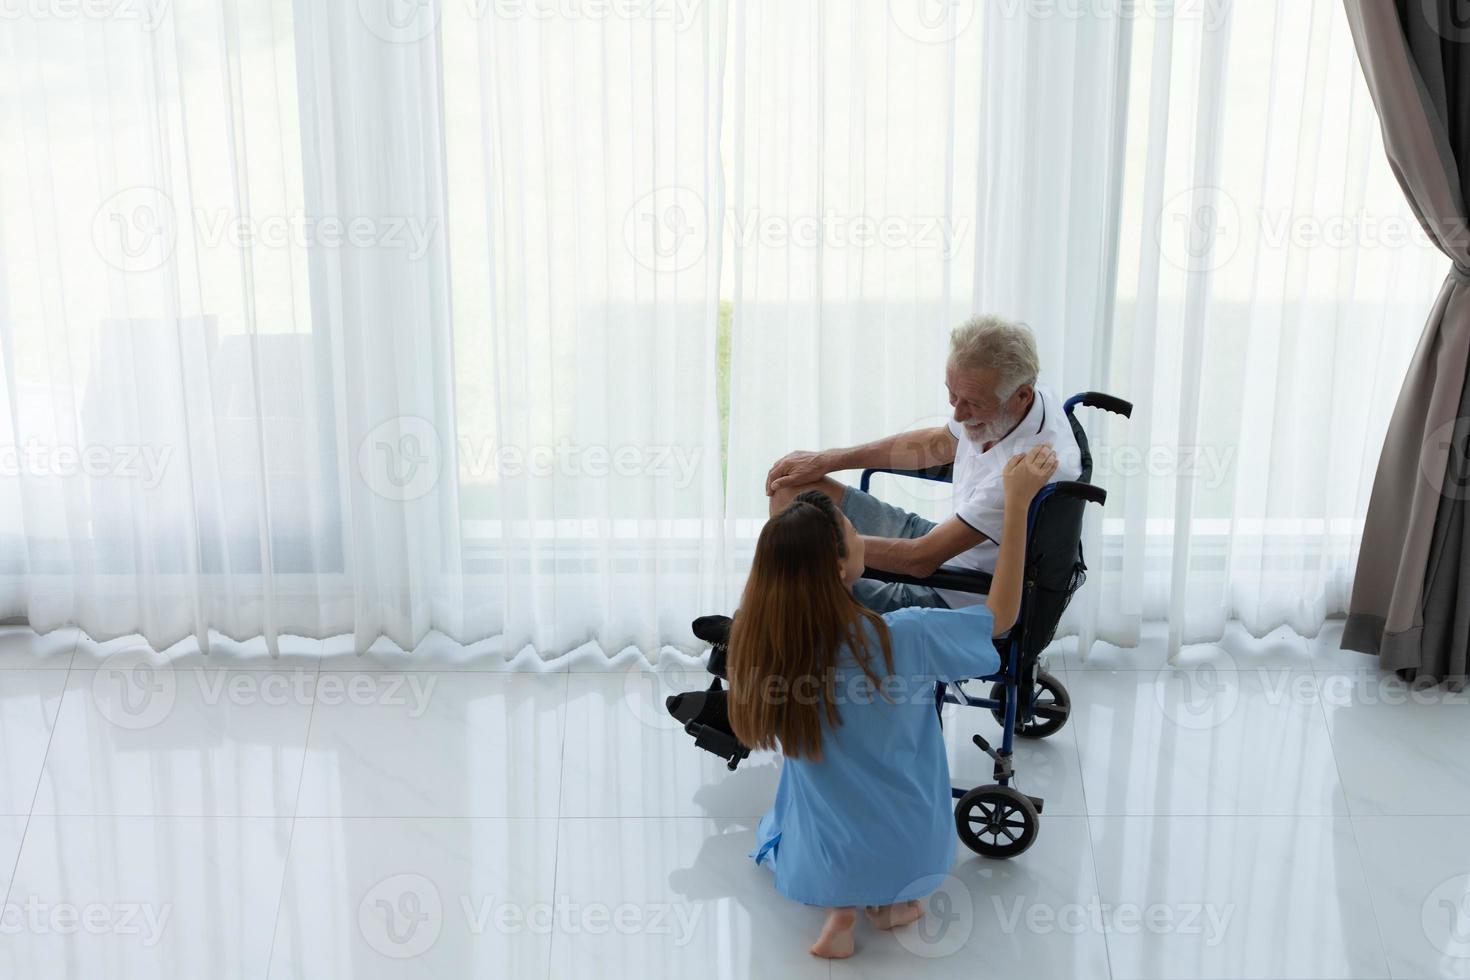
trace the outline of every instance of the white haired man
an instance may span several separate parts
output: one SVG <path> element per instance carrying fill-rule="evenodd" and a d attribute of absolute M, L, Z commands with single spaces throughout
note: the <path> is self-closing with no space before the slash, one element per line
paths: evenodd
<path fill-rule="evenodd" d="M 972 319 L 953 330 L 945 377 L 954 418 L 948 425 L 902 433 L 856 447 L 787 454 L 772 467 L 765 482 L 772 515 L 787 507 L 799 492 L 816 489 L 833 498 L 864 539 L 867 567 L 923 578 L 942 566 L 993 572 L 1004 510 L 1003 469 L 1011 458 L 1041 444 L 1053 446 L 1058 458 L 1057 481 L 1076 479 L 1080 473 L 1080 452 L 1060 401 L 1038 384 L 1039 362 L 1034 338 L 1028 327 L 990 315 Z M 953 516 L 938 524 L 829 478 L 828 473 L 868 468 L 921 469 L 953 463 Z M 984 601 L 982 596 L 920 586 L 862 580 L 853 591 L 862 602 L 880 613 L 907 606 L 958 607 Z"/>

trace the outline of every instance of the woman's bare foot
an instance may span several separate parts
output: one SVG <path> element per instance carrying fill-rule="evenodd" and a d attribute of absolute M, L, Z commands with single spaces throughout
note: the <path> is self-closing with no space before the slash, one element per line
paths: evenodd
<path fill-rule="evenodd" d="M 906 902 L 882 906 L 870 906 L 866 908 L 866 915 L 875 928 L 882 930 L 889 930 L 915 922 L 923 916 L 923 905 L 921 901 L 914 900 Z"/>
<path fill-rule="evenodd" d="M 809 949 L 812 954 L 820 957 L 833 959 L 850 957 L 854 950 L 854 937 L 853 932 L 856 919 L 856 909 L 850 908 L 830 908 L 821 934 L 817 942 Z"/>

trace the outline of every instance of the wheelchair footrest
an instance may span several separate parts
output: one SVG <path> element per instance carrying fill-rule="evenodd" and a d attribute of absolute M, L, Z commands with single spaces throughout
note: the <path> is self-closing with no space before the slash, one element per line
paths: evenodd
<path fill-rule="evenodd" d="M 691 628 L 696 637 L 711 644 L 710 656 L 707 666 L 709 672 L 723 679 L 728 680 L 726 664 L 729 635 L 733 621 L 730 617 L 721 615 L 699 617 L 693 621 Z"/>
<path fill-rule="evenodd" d="M 686 732 L 695 739 L 696 747 L 712 753 L 726 760 L 727 766 L 732 771 L 749 755 L 749 751 L 734 734 L 729 724 L 727 703 L 728 693 L 722 688 L 719 680 L 715 679 L 708 690 L 690 692 L 669 696 L 665 703 L 670 714 L 683 725 Z"/>
<path fill-rule="evenodd" d="M 992 758 L 995 762 L 994 773 L 994 781 L 999 782 L 1010 779 L 1014 774 L 1010 756 L 1004 756 L 993 748 L 982 736 L 975 734 L 972 739 L 975 745 Z"/>
<path fill-rule="evenodd" d="M 685 726 L 686 732 L 694 737 L 696 747 L 712 753 L 726 760 L 727 768 L 733 772 L 749 754 L 749 750 L 733 736 L 709 726 L 692 721 Z"/>

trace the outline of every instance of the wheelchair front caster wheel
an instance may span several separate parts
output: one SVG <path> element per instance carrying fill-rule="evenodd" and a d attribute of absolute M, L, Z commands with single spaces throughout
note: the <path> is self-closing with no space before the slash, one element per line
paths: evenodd
<path fill-rule="evenodd" d="M 1037 836 L 1039 825 L 1039 813 L 1030 798 L 1011 787 L 989 785 L 972 789 L 958 800 L 955 809 L 956 826 L 961 841 L 974 852 L 986 857 L 1005 859 L 1021 854 L 1031 846 Z"/>
<path fill-rule="evenodd" d="M 1037 674 L 1035 691 L 1033 697 L 1033 719 L 1028 723 L 1017 722 L 1016 736 L 1037 739 L 1049 737 L 1064 727 L 1070 714 L 1070 697 L 1062 682 L 1046 671 L 1041 671 Z M 997 681 L 990 690 L 990 699 L 999 702 L 999 707 L 992 710 L 992 715 L 999 724 L 1004 725 L 1006 700 L 1011 690 L 1004 684 Z"/>

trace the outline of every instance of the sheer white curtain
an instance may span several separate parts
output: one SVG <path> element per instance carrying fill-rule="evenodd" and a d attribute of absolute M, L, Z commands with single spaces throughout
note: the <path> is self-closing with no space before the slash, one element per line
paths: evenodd
<path fill-rule="evenodd" d="M 1041 344 L 1044 378 L 1059 394 L 1100 387 L 1137 403 L 1132 422 L 1084 414 L 1097 449 L 1095 479 L 1113 494 L 1087 531 L 1092 584 L 1068 612 L 1063 632 L 1132 645 L 1146 620 L 1168 620 L 1171 646 L 1219 638 L 1232 617 L 1259 635 L 1283 624 L 1310 635 L 1345 604 L 1374 464 L 1413 339 L 1380 327 L 1422 314 L 1446 264 L 1419 232 L 1389 172 L 1339 3 L 1117 3 L 888 5 L 886 9 L 819 4 L 788 10 L 756 5 L 734 17 L 727 144 L 734 211 L 757 229 L 732 244 L 729 291 L 735 303 L 730 498 L 735 543 L 747 546 L 760 514 L 763 472 L 785 450 L 855 443 L 945 417 L 942 368 L 947 330 L 973 312 L 997 312 L 1031 323 Z M 945 488 L 909 481 L 880 482 L 886 499 L 932 516 L 943 511 Z M 815 243 L 774 234 L 825 213 L 828 235 Z M 896 229 L 886 241 L 844 236 L 858 216 Z M 928 221 L 955 231 L 950 249 L 911 232 Z"/>
<path fill-rule="evenodd" d="M 1329 615 L 1345 612 L 1361 527 L 1381 443 L 1415 338 L 1384 326 L 1423 318 L 1447 265 L 1421 234 L 1388 169 L 1371 101 L 1362 82 L 1341 4 L 1332 0 L 1295 3 L 1180 4 L 1135 18 L 1116 321 L 1106 385 L 1139 405 L 1132 422 L 1102 428 L 1111 452 L 1099 461 L 1097 479 L 1115 492 L 1102 523 L 1104 539 L 1092 606 L 1099 636 L 1126 644 L 1136 640 L 1143 619 L 1168 619 L 1171 645 L 1217 639 L 1233 617 L 1258 636 L 1283 624 L 1311 636 Z"/>
<path fill-rule="evenodd" d="M 125 13 L 56 8 L 0 20 L 0 362 L 0 616 L 22 616 L 41 630 L 76 622 L 98 638 L 140 632 L 157 647 L 214 629 L 234 637 L 352 633 L 359 650 L 381 635 L 409 648 L 433 628 L 465 641 L 498 636 L 509 653 L 529 643 L 548 655 L 594 640 L 610 651 L 682 637 L 692 610 L 717 606 L 720 487 L 714 344 L 719 248 L 704 215 L 720 215 L 717 147 L 722 7 L 709 3 L 682 14 L 546 20 L 535 8 L 485 4 L 293 3 L 220 4 L 202 0 Z"/>
<path fill-rule="evenodd" d="M 1027 4 L 814 4 L 796 10 L 755 4 L 733 17 L 732 89 L 727 138 L 734 213 L 730 221 L 734 354 L 729 490 L 735 540 L 747 542 L 765 505 L 762 489 L 768 466 L 786 450 L 855 444 L 899 430 L 938 425 L 949 416 L 943 373 L 949 330 L 975 311 L 996 311 L 1033 325 L 1044 357 L 1045 382 L 1060 394 L 1104 385 L 1114 283 L 1129 26 L 1120 16 L 1082 9 L 1076 16 L 1035 16 Z M 947 486 L 879 478 L 874 491 L 894 503 L 936 518 L 946 512 Z"/>
<path fill-rule="evenodd" d="M 554 654 L 593 640 L 608 651 L 686 642 L 690 616 L 733 606 L 764 507 L 760 478 L 783 451 L 853 442 L 942 419 L 945 334 L 972 311 L 1003 312 L 1037 328 L 1048 382 L 1060 393 L 1099 386 L 1140 406 L 1130 424 L 1090 419 L 1110 506 L 1088 529 L 1093 583 L 1069 612 L 1068 631 L 1131 643 L 1146 619 L 1169 618 L 1174 644 L 1215 637 L 1233 616 L 1257 633 L 1284 623 L 1307 633 L 1343 606 L 1373 466 L 1412 338 L 1380 326 L 1420 316 L 1445 263 L 1421 238 L 1388 171 L 1337 0 L 1292 3 L 958 2 L 588 5 L 193 0 L 163 5 L 40 8 L 0 21 L 0 613 L 166 644 L 184 637 L 351 633 L 360 648 L 381 634 L 408 648 L 431 630 Z M 942 511 L 942 491 L 887 482 L 879 492 L 920 512 Z M 728 331 L 728 474 L 721 452 Z"/>
<path fill-rule="evenodd" d="M 726 226 L 733 243 L 734 354 L 730 491 L 732 512 L 745 517 L 763 513 L 762 483 L 768 466 L 787 449 L 852 443 L 904 428 L 936 424 L 947 415 L 942 371 L 949 329 L 974 310 L 999 310 L 1034 323 L 1047 358 L 1048 379 L 1059 391 L 1085 385 L 1097 374 L 1111 274 L 1108 231 L 1120 184 L 1109 140 L 1123 112 L 1115 82 L 1122 41 L 1118 17 L 1038 18 L 1008 12 L 1012 5 L 947 5 L 947 18 L 926 19 L 924 4 L 880 6 L 817 4 L 792 10 L 756 4 L 735 16 L 730 129 L 733 216 Z M 933 490 L 897 483 L 889 491 L 907 506 L 934 496 Z"/>
<path fill-rule="evenodd" d="M 443 47 L 455 349 L 466 566 L 473 576 L 476 629 L 550 654 L 594 639 L 610 655 L 632 644 L 652 655 L 662 643 L 693 643 L 688 621 L 701 612 L 725 607 L 719 592 L 723 543 L 716 335 L 723 204 L 719 149 L 725 6 L 713 3 L 593 5 L 583 15 L 543 16 L 538 5 L 445 4 L 439 40 Z"/>
<path fill-rule="evenodd" d="M 442 147 L 434 48 L 385 44 L 347 7 L 277 3 L 230 5 L 203 2 L 100 12 L 59 7 L 0 22 L 4 125 L 0 169 L 0 339 L 4 397 L 0 401 L 0 534 L 5 542 L 0 614 L 23 616 L 39 630 L 76 622 L 99 638 L 139 632 L 160 648 L 191 634 L 207 645 L 210 628 L 241 638 L 355 632 L 363 643 L 383 634 L 409 645 L 432 625 L 458 631 L 456 482 L 431 477 L 454 430 Z M 405 465 L 429 476 L 407 484 Z"/>

